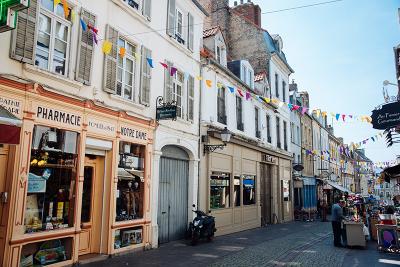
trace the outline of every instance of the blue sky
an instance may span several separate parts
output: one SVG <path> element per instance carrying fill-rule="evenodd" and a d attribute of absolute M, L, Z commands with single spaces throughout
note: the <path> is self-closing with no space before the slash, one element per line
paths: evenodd
<path fill-rule="evenodd" d="M 396 82 L 393 47 L 400 44 L 400 27 L 398 11 L 400 7 L 400 0 L 345 0 L 340 2 L 283 12 L 262 15 L 262 26 L 272 34 L 280 34 L 283 39 L 284 45 L 283 49 L 290 64 L 296 72 L 291 78 L 297 82 L 301 90 L 307 90 L 310 94 L 310 107 L 318 107 L 329 112 L 359 115 L 370 115 L 375 106 L 383 103 L 382 84 L 384 80 Z M 336 136 L 342 136 L 347 143 L 361 141 L 382 131 L 372 129 L 371 124 L 361 123 L 339 123 L 334 123 Z M 395 159 L 395 155 L 400 153 L 400 144 L 389 149 L 382 140 L 375 143 L 370 142 L 365 146 L 367 156 L 376 161 L 386 161 Z M 328 0 L 253 0 L 253 2 L 260 5 L 263 12 L 323 2 Z M 389 92 L 396 93 L 396 87 L 388 87 Z"/>

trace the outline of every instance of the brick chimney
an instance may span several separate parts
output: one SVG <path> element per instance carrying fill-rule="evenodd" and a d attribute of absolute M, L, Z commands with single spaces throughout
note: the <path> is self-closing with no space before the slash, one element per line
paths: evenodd
<path fill-rule="evenodd" d="M 260 6 L 255 4 L 249 0 L 246 2 L 248 3 L 243 3 L 243 0 L 240 0 L 240 5 L 237 5 L 237 4 L 236 0 L 233 9 L 234 10 L 253 22 L 255 24 L 260 27 L 261 27 L 261 10 Z"/>

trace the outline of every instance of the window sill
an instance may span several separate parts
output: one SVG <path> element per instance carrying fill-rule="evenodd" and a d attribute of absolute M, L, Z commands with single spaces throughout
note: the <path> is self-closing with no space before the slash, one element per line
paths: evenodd
<path fill-rule="evenodd" d="M 23 66 L 23 70 L 29 73 L 34 74 L 41 76 L 45 78 L 53 79 L 73 87 L 80 90 L 84 85 L 83 83 L 75 81 L 70 79 L 65 76 L 60 75 L 56 73 L 50 72 L 39 68 L 30 64 L 24 63 Z"/>
<path fill-rule="evenodd" d="M 112 0 L 112 2 L 113 2 L 127 13 L 143 22 L 148 24 L 151 20 L 151 18 L 148 18 L 142 15 L 139 10 L 140 9 L 136 10 L 132 7 L 128 5 L 128 4 L 121 0 Z"/>
<path fill-rule="evenodd" d="M 113 99 L 121 102 L 137 109 L 144 110 L 147 106 L 140 104 L 137 103 L 133 101 L 127 100 L 119 96 L 115 95 L 109 95 L 111 99 Z"/>

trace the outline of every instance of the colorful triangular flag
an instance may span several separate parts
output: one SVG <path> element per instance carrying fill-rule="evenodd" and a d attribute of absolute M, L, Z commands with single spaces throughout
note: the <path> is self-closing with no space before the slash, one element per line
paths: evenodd
<path fill-rule="evenodd" d="M 173 76 L 176 74 L 177 70 L 177 68 L 175 67 L 171 67 L 170 70 L 170 75 Z"/>
<path fill-rule="evenodd" d="M 103 43 L 102 49 L 103 53 L 107 55 L 111 53 L 112 45 L 113 44 L 109 41 L 107 40 L 106 39 Z"/>
<path fill-rule="evenodd" d="M 228 90 L 229 89 L 231 93 L 234 93 L 234 89 L 235 91 L 234 87 L 232 87 L 228 86 Z"/>
<path fill-rule="evenodd" d="M 207 87 L 211 88 L 212 86 L 212 81 L 210 80 L 205 80 Z"/>
<path fill-rule="evenodd" d="M 154 68 L 153 61 L 153 59 L 151 58 L 146 58 L 146 59 L 148 63 L 151 68 Z"/>
<path fill-rule="evenodd" d="M 80 22 L 83 32 L 84 31 L 88 30 L 87 29 L 87 25 L 83 19 L 81 17 Z"/>
<path fill-rule="evenodd" d="M 168 65 L 166 63 L 160 62 L 161 65 L 166 69 L 168 69 Z"/>

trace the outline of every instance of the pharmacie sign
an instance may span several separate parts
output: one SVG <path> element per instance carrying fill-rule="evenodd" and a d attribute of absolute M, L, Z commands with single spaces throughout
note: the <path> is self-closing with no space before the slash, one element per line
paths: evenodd
<path fill-rule="evenodd" d="M 28 8 L 30 4 L 30 0 L 0 0 L 0 32 L 3 32 L 11 30 L 15 28 L 16 27 L 17 19 L 17 13 L 22 10 Z"/>
<path fill-rule="evenodd" d="M 372 111 L 372 120 L 373 128 L 383 130 L 395 127 L 399 125 L 400 125 L 400 102 L 396 102 L 392 103 L 383 105 L 381 109 L 379 109 Z"/>
<path fill-rule="evenodd" d="M 76 126 L 80 127 L 82 122 L 82 117 L 76 114 L 61 110 L 51 108 L 47 107 L 39 106 L 38 105 L 36 115 L 38 119 L 55 122 L 68 125 L 71 126 Z"/>

